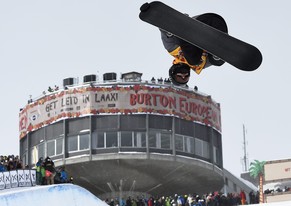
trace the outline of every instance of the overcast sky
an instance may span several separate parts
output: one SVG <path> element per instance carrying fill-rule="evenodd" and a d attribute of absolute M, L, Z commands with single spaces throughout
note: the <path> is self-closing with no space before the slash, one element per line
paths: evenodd
<path fill-rule="evenodd" d="M 58 85 L 62 86 L 63 79 L 70 77 L 82 79 L 84 75 L 97 74 L 101 80 L 105 72 L 116 72 L 119 78 L 121 73 L 135 71 L 143 73 L 142 80 L 149 80 L 153 77 L 167 77 L 168 69 L 171 65 L 172 58 L 163 47 L 158 29 L 140 20 L 138 16 L 140 6 L 147 1 L 135 0 L 127 0 L 119 1 L 113 0 L 99 1 L 87 0 L 83 1 L 69 0 L 54 0 L 46 1 L 16 0 L 12 1 L 0 0 L 0 62 L 2 87 L 0 137 L 0 155 L 19 154 L 18 121 L 19 109 L 25 106 L 31 94 L 34 99 L 50 86 Z M 243 123 L 246 128 L 247 152 L 249 163 L 255 159 L 262 161 L 291 158 L 291 140 L 289 132 L 291 112 L 290 83 L 291 69 L 289 65 L 290 59 L 291 16 L 290 9 L 291 3 L 286 0 L 275 1 L 255 0 L 234 1 L 230 0 L 201 0 L 169 0 L 164 2 L 182 12 L 193 16 L 208 12 L 218 13 L 225 18 L 229 29 L 229 34 L 257 46 L 261 50 L 264 59 L 260 68 L 253 72 L 245 72 L 238 70 L 229 64 L 225 64 L 221 67 L 211 67 L 206 69 L 199 75 L 192 73 L 189 87 L 198 86 L 199 90 L 212 96 L 213 99 L 221 104 L 224 167 L 236 175 L 242 173 L 243 141 Z"/>

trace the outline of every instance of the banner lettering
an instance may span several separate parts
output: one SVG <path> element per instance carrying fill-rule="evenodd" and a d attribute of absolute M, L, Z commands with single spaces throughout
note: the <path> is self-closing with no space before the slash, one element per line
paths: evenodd
<path fill-rule="evenodd" d="M 134 85 L 136 86 L 118 87 L 120 86 L 110 87 L 93 87 L 76 88 L 45 96 L 34 102 L 26 106 L 20 113 L 19 121 L 20 139 L 29 132 L 37 129 L 56 121 L 66 118 L 73 118 L 81 116 L 99 114 L 125 114 L 148 113 L 177 116 L 183 119 L 202 123 L 214 127 L 221 132 L 220 105 L 212 100 L 210 96 L 201 95 L 185 90 L 176 90 L 173 88 L 159 88 L 148 86 Z"/>

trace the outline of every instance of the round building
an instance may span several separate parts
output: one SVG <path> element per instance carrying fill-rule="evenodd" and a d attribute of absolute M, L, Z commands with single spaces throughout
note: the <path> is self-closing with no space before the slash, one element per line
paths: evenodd
<path fill-rule="evenodd" d="M 174 86 L 170 82 L 161 80 L 141 81 L 142 73 L 131 72 L 122 74 L 121 79 L 117 81 L 115 73 L 104 73 L 102 81 L 97 80 L 96 75 L 85 75 L 81 83 L 77 82 L 75 78 L 64 79 L 62 87 L 53 89 L 34 100 L 29 100 L 27 105 L 19 113 L 20 145 L 20 155 L 25 164 L 33 168 L 40 157 L 50 157 L 54 161 L 56 166 L 65 166 L 66 171 L 74 178 L 74 183 L 86 188 L 99 197 L 127 196 L 140 194 L 147 195 L 160 195 L 187 194 L 195 192 L 207 193 L 211 191 L 221 190 L 224 183 L 223 172 L 220 107 L 211 97 L 191 88 L 183 88 Z"/>

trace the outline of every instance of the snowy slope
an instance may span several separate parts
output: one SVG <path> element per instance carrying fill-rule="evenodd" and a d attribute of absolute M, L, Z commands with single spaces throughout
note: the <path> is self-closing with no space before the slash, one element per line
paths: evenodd
<path fill-rule="evenodd" d="M 268 203 L 258 204 L 252 204 L 252 206 L 291 206 L 291 201 L 283 201 L 281 202 Z"/>
<path fill-rule="evenodd" d="M 71 184 L 55 184 L 57 185 L 28 187 L 0 190 L 0 200 L 1 206 L 19 206 L 23 205 L 36 206 L 42 205 L 41 206 L 82 206 L 86 205 L 95 206 L 109 206 L 104 202 L 102 201 L 87 190 L 79 186 Z"/>

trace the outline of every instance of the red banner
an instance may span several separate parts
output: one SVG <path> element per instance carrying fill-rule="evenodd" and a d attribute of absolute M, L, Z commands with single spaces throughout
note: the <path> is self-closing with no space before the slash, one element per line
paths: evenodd
<path fill-rule="evenodd" d="M 65 118 L 73 118 L 87 115 L 104 114 L 128 114 L 147 113 L 176 116 L 191 121 L 199 122 L 213 127 L 220 131 L 221 129 L 220 106 L 212 100 L 210 96 L 203 96 L 187 90 L 177 90 L 173 88 L 166 88 L 138 85 L 133 86 L 91 87 L 76 88 L 62 91 L 45 96 L 27 105 L 20 113 L 19 121 L 20 138 L 24 136 L 29 132 Z"/>

